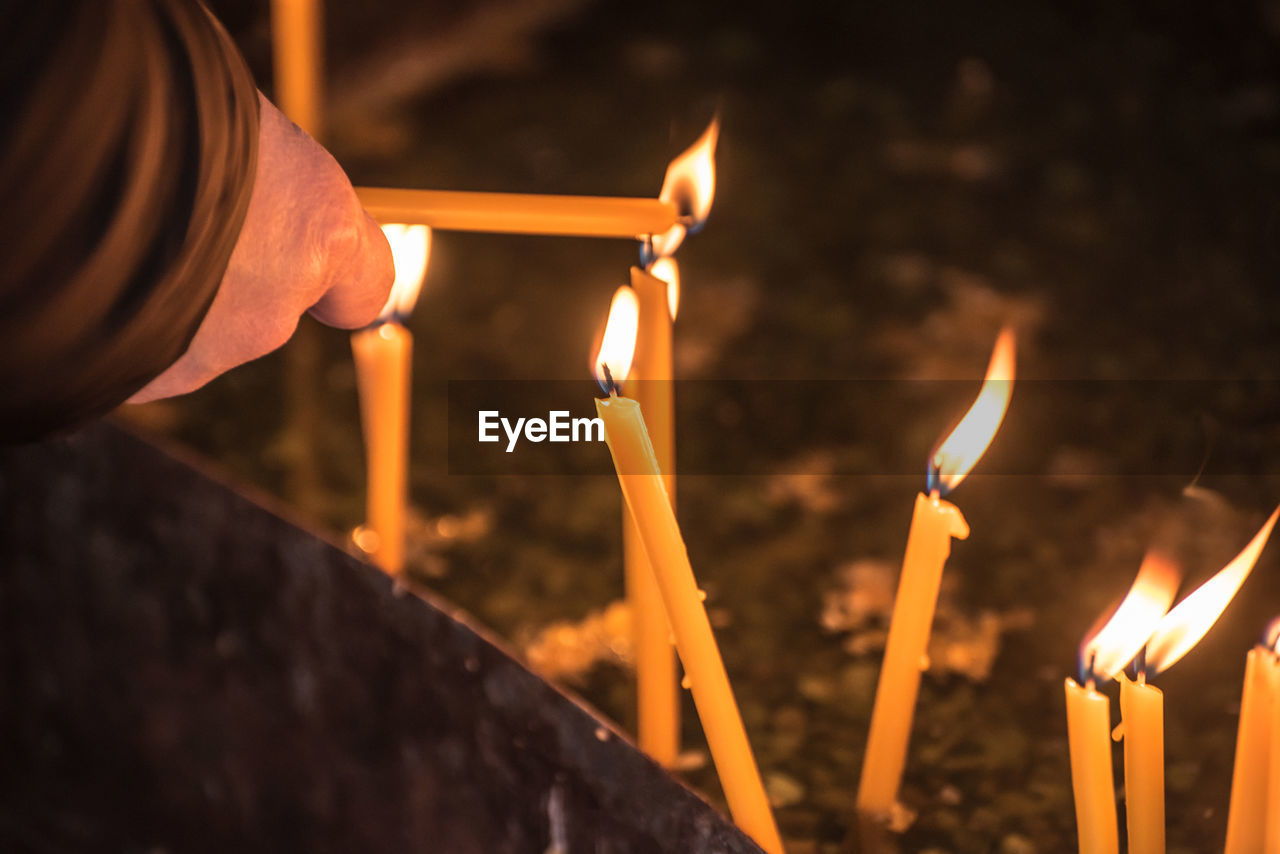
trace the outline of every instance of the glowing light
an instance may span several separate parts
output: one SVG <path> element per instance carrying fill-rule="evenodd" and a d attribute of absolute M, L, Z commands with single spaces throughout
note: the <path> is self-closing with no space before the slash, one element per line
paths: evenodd
<path fill-rule="evenodd" d="M 661 200 L 675 203 L 681 221 L 662 234 L 651 236 L 651 252 L 656 257 L 672 255 L 679 247 L 687 233 L 697 231 L 705 221 L 710 211 L 714 197 L 716 176 L 714 159 L 719 130 L 719 120 L 715 119 L 693 145 L 677 157 L 669 164 L 659 196 Z"/>
<path fill-rule="evenodd" d="M 1000 334 L 995 345 L 984 382 L 976 400 L 957 426 L 941 443 L 932 457 L 929 475 L 929 489 L 938 489 L 944 494 L 954 489 L 972 469 L 990 444 L 1006 413 L 1011 397 L 1015 372 L 1015 338 L 1012 330 L 1005 328 Z"/>
<path fill-rule="evenodd" d="M 671 318 L 674 322 L 678 313 L 680 294 L 680 276 L 678 266 L 673 258 L 665 255 L 656 259 L 647 269 L 650 274 L 668 284 L 667 293 L 668 304 Z"/>
<path fill-rule="evenodd" d="M 594 361 L 594 372 L 598 383 L 607 391 L 611 390 L 603 368 L 607 367 L 615 385 L 621 385 L 630 371 L 635 348 L 639 314 L 639 305 L 635 293 L 630 287 L 622 286 L 615 292 L 600 346 Z"/>
<path fill-rule="evenodd" d="M 1081 673 L 1084 680 L 1094 679 L 1105 681 L 1114 677 L 1139 653 L 1173 601 L 1179 582 L 1179 572 L 1175 564 L 1165 556 L 1152 552 L 1145 557 L 1130 589 L 1107 623 L 1083 643 L 1081 651 Z"/>
<path fill-rule="evenodd" d="M 424 225 L 384 224 L 381 227 L 391 247 L 395 269 L 395 278 L 389 297 L 379 316 L 380 321 L 402 320 L 412 312 L 425 278 L 430 253 L 431 229 Z"/>
<path fill-rule="evenodd" d="M 1162 619 L 1147 643 L 1146 665 L 1148 677 L 1163 671 L 1182 658 L 1207 632 L 1232 600 L 1256 563 L 1280 515 L 1280 507 L 1277 507 L 1265 524 L 1242 551 L 1220 571 L 1181 601 Z"/>

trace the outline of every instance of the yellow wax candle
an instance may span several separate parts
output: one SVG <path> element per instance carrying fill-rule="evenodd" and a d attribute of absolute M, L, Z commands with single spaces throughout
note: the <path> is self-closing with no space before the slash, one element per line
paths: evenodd
<path fill-rule="evenodd" d="M 1085 687 L 1070 678 L 1065 683 L 1073 794 L 1077 819 L 1079 849 L 1082 854 L 1113 854 L 1119 849 L 1111 750 L 1110 705 L 1108 698 L 1094 689 L 1095 681 L 1106 682 L 1118 674 L 1138 653 L 1166 613 L 1180 581 L 1177 566 L 1157 552 L 1151 552 L 1143 561 L 1129 591 L 1107 621 L 1086 639 L 1081 648 L 1081 665 Z"/>
<path fill-rule="evenodd" d="M 1123 733 L 1126 819 L 1129 854 L 1164 854 L 1165 844 L 1163 693 L 1141 677 L 1135 682 L 1122 673 L 1120 700 Z"/>
<path fill-rule="evenodd" d="M 366 528 L 377 536 L 360 544 L 381 568 L 393 575 L 402 572 L 404 559 L 406 487 L 408 448 L 409 405 L 413 343 L 411 333 L 397 322 L 385 322 L 353 334 L 351 340 L 357 375 L 357 382 L 366 450 Z"/>
<path fill-rule="evenodd" d="M 892 620 L 880 674 L 857 799 L 859 812 L 887 817 L 896 799 L 903 771 L 921 673 L 926 666 L 925 655 L 943 569 L 949 555 L 951 538 L 965 539 L 970 531 L 958 507 L 934 495 L 917 495 L 901 577 L 895 599 Z"/>
<path fill-rule="evenodd" d="M 310 135 L 316 138 L 322 137 L 321 78 L 322 47 L 321 42 L 322 26 L 320 0 L 271 0 L 271 28 L 273 47 L 275 101 L 285 115 Z"/>
<path fill-rule="evenodd" d="M 1269 769 L 1265 809 L 1266 827 L 1264 851 L 1268 854 L 1280 854 L 1280 664 L 1272 652 L 1270 663 L 1273 692 L 1270 713 Z"/>
<path fill-rule="evenodd" d="M 1280 736 L 1273 738 L 1273 733 L 1280 733 L 1277 718 L 1280 713 L 1280 660 L 1271 649 L 1257 645 L 1247 656 L 1232 782 L 1225 850 L 1226 854 L 1252 854 L 1265 851 L 1280 851 L 1274 847 L 1263 847 L 1269 833 L 1280 834 L 1280 792 L 1272 766 L 1280 755 Z M 1269 814 L 1277 817 L 1268 822 Z"/>
<path fill-rule="evenodd" d="M 1165 614 L 1147 640 L 1138 682 L 1123 679 L 1121 689 L 1122 724 L 1125 746 L 1125 786 L 1128 821 L 1129 849 L 1133 854 L 1164 851 L 1163 730 L 1163 701 L 1161 692 L 1144 682 L 1174 664 L 1200 641 L 1232 600 L 1254 567 L 1274 527 L 1280 519 L 1278 506 L 1248 544 L 1225 566 Z"/>
<path fill-rule="evenodd" d="M 653 568 L 713 760 L 734 822 L 769 854 L 783 854 L 781 840 L 709 622 L 640 409 L 635 401 L 613 395 L 596 403 L 627 507 L 632 515 Z"/>
<path fill-rule="evenodd" d="M 1064 685 L 1066 703 L 1072 784 L 1077 823 L 1080 854 L 1116 854 L 1118 850 L 1118 827 L 1114 793 L 1111 747 L 1110 703 L 1107 696 L 1096 691 L 1091 681 L 1083 688 L 1074 679 L 1066 678 Z"/>
<path fill-rule="evenodd" d="M 640 748 L 666 768 L 674 766 L 679 752 L 680 695 L 675 653 L 671 643 L 671 630 L 656 579 L 629 511 L 623 507 L 624 557 L 626 592 L 632 620 L 635 655 L 638 710 L 637 733 Z M 668 305 L 668 283 L 634 267 L 631 271 L 631 284 L 637 298 L 639 312 L 635 352 L 629 387 L 635 390 L 633 397 L 643 413 L 668 498 L 675 504 L 674 409 L 672 378 L 672 320 Z"/>
<path fill-rule="evenodd" d="M 967 523 L 957 507 L 941 498 L 940 490 L 952 490 L 964 479 L 983 453 L 998 429 L 1010 401 L 1015 368 L 1014 334 L 1007 328 L 998 336 L 979 395 L 952 432 L 941 442 L 929 461 L 930 495 L 917 495 L 875 700 L 856 802 L 862 816 L 887 819 L 896 800 L 904 769 L 921 672 L 927 668 L 926 652 L 943 569 L 949 555 L 951 538 L 965 539 L 970 533 Z"/>
<path fill-rule="evenodd" d="M 445 191 L 358 187 L 357 193 L 364 208 L 379 222 L 418 223 L 438 230 L 639 239 L 651 234 L 666 232 L 678 223 L 677 205 L 657 199 Z"/>

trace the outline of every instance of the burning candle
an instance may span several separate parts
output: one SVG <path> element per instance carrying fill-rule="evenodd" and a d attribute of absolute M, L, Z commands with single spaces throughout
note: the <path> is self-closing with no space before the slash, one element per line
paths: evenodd
<path fill-rule="evenodd" d="M 1280 514 L 1279 506 L 1246 547 L 1220 571 L 1186 597 L 1163 617 L 1146 643 L 1145 655 L 1138 658 L 1137 679 L 1122 678 L 1121 689 L 1122 731 L 1124 742 L 1126 821 L 1130 854 L 1162 854 L 1165 850 L 1163 694 L 1147 681 L 1177 662 L 1203 637 L 1233 598 L 1257 561 Z"/>
<path fill-rule="evenodd" d="M 672 255 L 688 230 L 696 229 L 698 196 L 705 184 L 701 179 L 713 170 L 712 161 L 718 133 L 718 122 L 713 122 L 696 143 L 672 161 L 658 199 L 441 191 L 361 187 L 356 189 L 362 205 L 380 222 L 420 223 L 438 230 L 640 239 L 652 236 L 657 243 L 656 255 Z"/>
<path fill-rule="evenodd" d="M 1277 658 L 1280 648 L 1280 618 L 1270 626 L 1267 664 L 1271 670 L 1272 701 L 1269 713 L 1269 768 L 1264 813 L 1266 817 L 1265 850 L 1269 852 L 1280 852 L 1280 665 Z"/>
<path fill-rule="evenodd" d="M 354 534 L 356 542 L 383 570 L 394 576 L 403 570 L 407 488 L 408 438 L 413 339 L 403 323 L 412 310 L 426 273 L 430 244 L 430 230 L 420 225 L 383 225 L 383 230 L 391 246 L 396 270 L 391 295 L 374 325 L 353 334 L 351 339 L 366 449 L 366 524 Z"/>
<path fill-rule="evenodd" d="M 1128 593 L 1108 621 L 1082 644 L 1080 657 L 1081 685 L 1068 676 L 1064 684 L 1067 715 L 1071 772 L 1080 854 L 1115 854 L 1118 850 L 1118 831 L 1111 751 L 1110 700 L 1095 688 L 1096 683 L 1109 681 L 1138 653 L 1172 602 L 1178 583 L 1178 573 L 1173 564 L 1155 552 L 1144 560 Z"/>
<path fill-rule="evenodd" d="M 610 397 L 597 401 L 597 411 L 604 424 L 606 438 L 625 499 L 656 580 L 707 741 L 734 823 L 771 854 L 782 854 L 781 841 L 711 627 L 639 405 L 618 394 L 618 385 L 628 374 L 635 345 L 638 305 L 635 293 L 625 286 L 616 293 L 596 363 L 596 377 Z"/>
<path fill-rule="evenodd" d="M 1280 754 L 1277 745 L 1280 741 L 1276 718 L 1280 713 L 1280 660 L 1276 647 L 1280 640 L 1280 618 L 1268 628 L 1264 643 L 1254 647 L 1247 655 L 1232 781 L 1225 849 L 1225 854 L 1241 854 L 1278 849 L 1265 847 L 1268 836 L 1280 833 L 1280 780 L 1273 768 L 1274 757 Z"/>
<path fill-rule="evenodd" d="M 636 669 L 637 703 L 637 735 L 640 748 L 665 767 L 673 767 L 679 752 L 679 681 L 669 625 L 655 577 L 629 511 L 624 507 L 623 531 L 626 595 L 632 619 Z M 674 507 L 675 499 L 673 370 L 672 365 L 672 313 L 669 309 L 669 282 L 633 266 L 630 282 L 637 301 L 638 323 L 633 371 L 628 376 L 637 380 L 633 399 L 643 412 L 668 498 Z M 663 270 L 669 277 L 674 271 L 674 263 L 664 257 Z"/>
<path fill-rule="evenodd" d="M 631 268 L 631 286 L 637 297 L 638 315 L 634 362 L 630 378 L 638 379 L 633 397 L 643 412 L 669 499 L 674 507 L 676 492 L 674 452 L 675 441 L 672 336 L 679 298 L 679 270 L 670 254 L 677 249 L 688 231 L 697 231 L 709 216 L 715 185 L 714 150 L 718 126 L 714 121 L 698 142 L 669 165 L 659 199 L 676 206 L 683 220 L 649 239 L 643 255 L 652 259 L 646 269 Z M 629 512 L 623 508 L 624 560 L 627 599 L 632 620 L 636 668 L 638 740 L 641 748 L 663 766 L 673 767 L 679 754 L 680 699 L 676 661 L 670 640 L 671 631 L 654 574 Z"/>
<path fill-rule="evenodd" d="M 377 220 L 420 223 L 437 230 L 638 239 L 650 234 L 668 230 L 676 224 L 678 215 L 675 205 L 657 199 L 419 190 L 410 189 L 358 187 L 357 194 L 364 208 Z"/>
<path fill-rule="evenodd" d="M 889 815 L 900 787 L 921 672 L 926 666 L 925 654 L 942 574 L 952 538 L 965 539 L 970 531 L 958 507 L 942 499 L 943 494 L 955 488 L 978 461 L 1001 423 L 1010 400 L 1015 369 L 1015 343 L 1013 333 L 1006 328 L 998 337 L 979 396 L 952 433 L 940 444 L 930 460 L 928 476 L 929 493 L 917 496 L 902 570 L 877 690 L 857 799 L 857 810 L 864 815 L 883 819 Z"/>

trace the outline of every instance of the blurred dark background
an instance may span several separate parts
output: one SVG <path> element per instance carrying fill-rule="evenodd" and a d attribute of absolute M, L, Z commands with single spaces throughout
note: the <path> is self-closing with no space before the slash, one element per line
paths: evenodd
<path fill-rule="evenodd" d="M 1280 4 L 1048 3 L 710 4 L 526 1 L 328 4 L 326 142 L 357 185 L 653 196 L 669 159 L 691 142 L 714 113 L 722 116 L 716 202 L 708 226 L 679 252 L 684 286 L 675 342 L 680 380 L 811 380 L 782 418 L 829 417 L 847 402 L 822 393 L 822 380 L 974 380 L 1001 324 L 1019 329 L 1019 376 L 1044 381 L 1014 405 L 985 462 L 954 494 L 974 533 L 953 549 L 939 631 L 947 658 L 924 683 L 902 798 L 918 815 L 902 840 L 905 850 L 1018 854 L 1075 850 L 1061 691 L 1082 634 L 1127 587 L 1149 541 L 1180 525 L 1190 586 L 1241 548 L 1280 497 L 1280 386 L 1276 385 L 1280 186 Z M 878 665 L 877 635 L 929 450 L 967 403 L 965 392 L 940 386 L 911 413 L 860 409 L 843 439 L 829 429 L 767 448 L 773 470 L 681 478 L 679 514 L 791 852 L 834 852 L 848 825 Z M 554 620 L 576 625 L 621 595 L 619 498 L 611 476 L 459 476 L 446 464 L 448 380 L 582 380 L 597 328 L 637 252 L 628 242 L 439 234 L 417 311 L 410 570 L 529 651 Z M 315 328 L 321 358 L 301 375 L 281 353 L 231 373 L 191 397 L 127 411 L 129 419 L 188 444 L 339 532 L 363 521 L 363 457 L 347 335 Z M 1245 651 L 1280 608 L 1274 546 L 1218 626 L 1165 676 L 1169 851 L 1221 850 Z M 680 458 L 695 465 L 742 435 L 769 440 L 769 427 L 730 402 L 678 420 Z M 632 700 L 625 663 L 601 653 L 591 666 L 556 671 L 607 714 L 628 724 Z M 271 93 L 267 2 L 212 2 Z M 920 477 L 852 477 L 882 456 L 909 458 L 920 458 Z M 307 426 L 281 402 L 287 384 L 312 399 Z M 1210 500 L 1179 496 L 1205 461 Z M 686 775 L 713 799 L 720 795 L 706 765 Z M 686 741 L 700 743 L 690 705 Z"/>

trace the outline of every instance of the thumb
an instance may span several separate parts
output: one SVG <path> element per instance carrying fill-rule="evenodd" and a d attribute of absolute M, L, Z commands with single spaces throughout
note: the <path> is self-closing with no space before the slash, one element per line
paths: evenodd
<path fill-rule="evenodd" d="M 373 322 L 387 301 L 395 275 L 393 258 L 387 239 L 374 219 L 365 212 L 350 240 L 338 251 L 343 257 L 330 259 L 327 278 L 328 288 L 318 301 L 308 310 L 311 315 L 326 325 L 349 329 L 363 327 Z"/>

